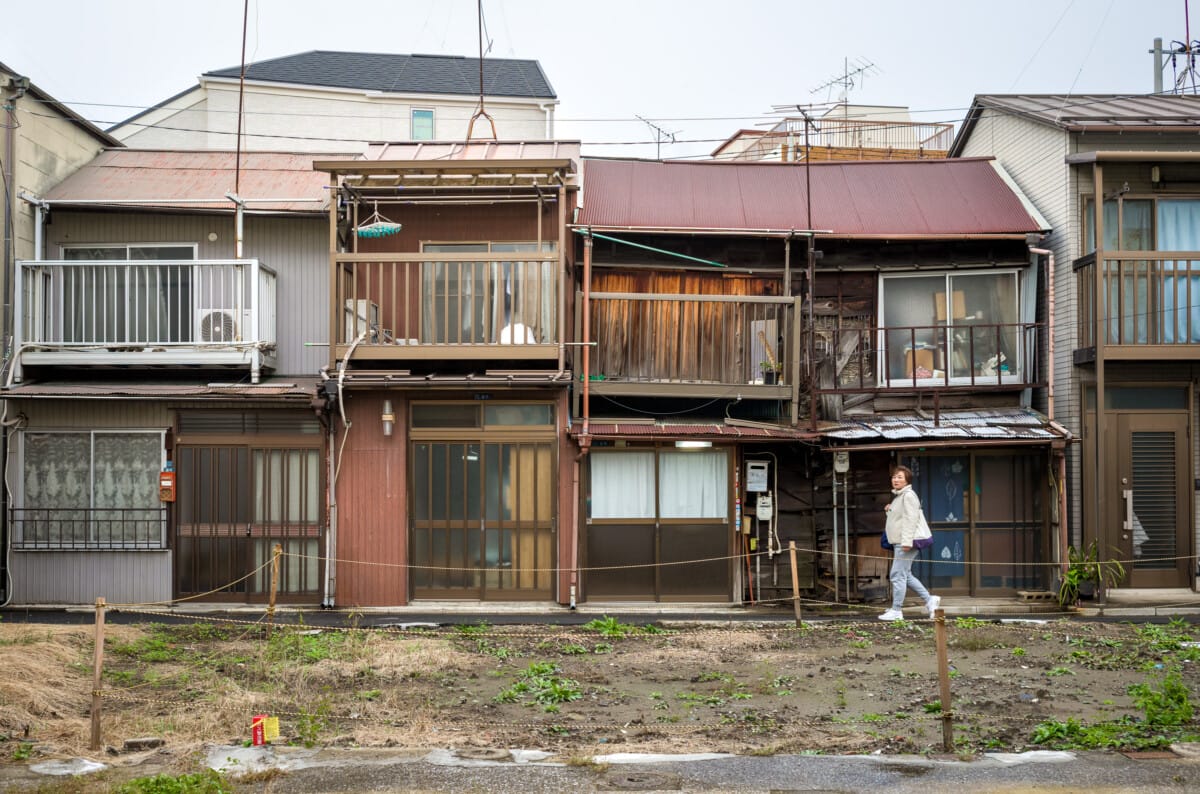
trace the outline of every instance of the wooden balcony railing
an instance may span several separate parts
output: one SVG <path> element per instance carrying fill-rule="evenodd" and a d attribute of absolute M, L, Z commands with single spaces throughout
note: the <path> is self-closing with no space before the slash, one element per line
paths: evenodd
<path fill-rule="evenodd" d="M 1031 323 L 973 323 L 952 325 L 823 329 L 813 333 L 815 392 L 828 394 L 875 391 L 885 389 L 934 388 L 968 390 L 1027 387 L 1038 383 L 1037 351 L 1039 325 Z"/>
<path fill-rule="evenodd" d="M 173 260 L 137 261 L 49 260 L 20 262 L 17 271 L 15 316 L 18 366 L 46 365 L 69 366 L 173 365 L 246 365 L 257 380 L 260 368 L 273 366 L 276 344 L 276 273 L 256 260 Z"/>
<path fill-rule="evenodd" d="M 494 253 L 470 254 L 339 254 L 335 256 L 336 286 L 333 298 L 335 350 L 340 359 L 354 343 L 357 358 L 497 358 L 546 359 L 558 357 L 560 279 L 557 254 L 518 254 L 519 258 L 500 258 Z"/>
<path fill-rule="evenodd" d="M 1134 349 L 1114 352 L 1140 358 L 1177 355 L 1183 346 L 1200 346 L 1200 252 L 1138 252 L 1118 254 L 1104 254 L 1100 272 L 1102 296 L 1099 320 L 1105 346 L 1129 346 Z M 1079 348 L 1096 347 L 1097 314 L 1096 309 L 1096 279 L 1098 270 L 1094 253 L 1075 261 Z"/>
<path fill-rule="evenodd" d="M 11 510 L 13 548 L 25 550 L 134 549 L 166 549 L 166 533 L 167 519 L 166 508 L 15 508 Z"/>
<path fill-rule="evenodd" d="M 795 299 L 790 297 L 594 292 L 590 294 L 591 307 L 590 339 L 595 342 L 590 365 L 592 379 L 612 383 L 713 385 L 744 386 L 785 386 L 796 382 L 791 358 L 795 348 L 793 320 Z"/>

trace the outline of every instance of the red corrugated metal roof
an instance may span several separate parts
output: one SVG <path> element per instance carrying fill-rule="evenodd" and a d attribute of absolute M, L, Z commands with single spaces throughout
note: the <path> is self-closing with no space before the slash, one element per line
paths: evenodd
<path fill-rule="evenodd" d="M 828 230 L 831 236 L 938 236 L 1020 234 L 1042 230 L 1014 188 L 1003 178 L 991 158 L 945 160 L 817 162 L 810 164 L 697 162 L 584 159 L 584 200 L 578 224 L 599 229 L 740 230 L 751 231 Z M 810 228 L 807 201 L 809 179 L 814 197 Z"/>
<path fill-rule="evenodd" d="M 289 212 L 324 212 L 327 206 L 328 175 L 313 171 L 314 154 L 275 152 L 242 153 L 240 179 L 236 175 L 236 153 L 223 151 L 179 151 L 114 149 L 105 151 L 48 192 L 44 198 L 60 204 L 107 202 L 121 206 L 233 211 L 234 204 L 223 196 L 238 186 L 238 194 L 248 202 L 247 209 L 254 211 Z M 258 199 L 300 199 L 304 201 L 264 202 Z M 212 203 L 195 203 L 203 199 L 213 199 Z"/>

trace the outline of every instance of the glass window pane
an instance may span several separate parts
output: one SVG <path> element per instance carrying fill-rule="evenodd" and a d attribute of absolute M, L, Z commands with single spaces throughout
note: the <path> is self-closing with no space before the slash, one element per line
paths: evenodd
<path fill-rule="evenodd" d="M 1156 249 L 1163 251 L 1187 251 L 1200 250 L 1200 200 L 1192 199 L 1164 199 L 1158 201 L 1157 211 L 1158 236 Z"/>
<path fill-rule="evenodd" d="M 549 425 L 553 424 L 553 406 L 548 404 L 487 404 L 484 409 L 484 420 L 486 426 Z"/>
<path fill-rule="evenodd" d="M 688 452 L 661 452 L 659 462 L 659 495 L 660 517 L 665 518 L 723 518 L 727 517 L 728 489 L 727 456 L 723 450 Z"/>
<path fill-rule="evenodd" d="M 411 498 L 413 506 L 413 517 L 417 520 L 428 520 L 431 516 L 429 490 L 431 458 L 431 445 L 422 443 L 414 443 L 411 462 L 412 480 L 412 491 Z"/>
<path fill-rule="evenodd" d="M 422 248 L 423 252 L 438 253 L 481 253 L 489 251 L 488 243 L 484 242 L 477 242 L 475 243 L 423 243 Z"/>
<path fill-rule="evenodd" d="M 421 110 L 415 109 L 411 111 L 412 133 L 411 140 L 434 140 L 434 114 L 432 110 Z"/>
<path fill-rule="evenodd" d="M 651 519 L 655 517 L 654 492 L 655 488 L 654 455 L 653 451 L 618 452 L 594 450 L 590 455 L 591 496 L 590 515 L 592 519 L 625 518 Z"/>
<path fill-rule="evenodd" d="M 1017 368 L 1017 282 L 1015 273 L 986 273 L 950 276 L 951 287 L 957 303 L 961 294 L 961 316 L 952 316 L 949 351 L 952 364 L 951 375 L 961 377 L 973 374 L 988 377 L 1015 372 Z"/>
<path fill-rule="evenodd" d="M 1121 244 L 1123 250 L 1150 250 L 1154 249 L 1152 217 L 1153 202 L 1148 199 L 1131 200 L 1122 201 L 1122 239 Z"/>
<path fill-rule="evenodd" d="M 888 379 L 900 379 L 916 377 L 933 377 L 935 371 L 943 368 L 941 360 L 942 334 L 935 326 L 945 325 L 947 314 L 953 315 L 956 309 L 952 295 L 947 292 L 945 275 L 911 277 L 883 277 L 883 325 L 885 329 L 885 350 Z"/>
<path fill-rule="evenodd" d="M 479 427 L 479 406 L 472 404 L 414 404 L 412 408 L 412 426 L 420 428 L 435 427 Z"/>
<path fill-rule="evenodd" d="M 129 251 L 129 260 L 195 260 L 195 250 L 192 245 L 185 246 L 130 246 Z"/>

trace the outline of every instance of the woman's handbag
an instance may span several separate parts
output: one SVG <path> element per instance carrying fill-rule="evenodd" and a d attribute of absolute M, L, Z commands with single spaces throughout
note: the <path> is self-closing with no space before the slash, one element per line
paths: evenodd
<path fill-rule="evenodd" d="M 893 544 L 889 542 L 885 531 L 881 536 L 880 544 L 882 549 L 891 551 L 894 547 Z"/>

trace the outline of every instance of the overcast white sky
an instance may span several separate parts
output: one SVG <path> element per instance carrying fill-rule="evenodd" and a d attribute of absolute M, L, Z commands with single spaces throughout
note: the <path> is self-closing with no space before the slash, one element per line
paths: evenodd
<path fill-rule="evenodd" d="M 1153 90 L 1152 42 L 1186 41 L 1185 0 L 832 0 L 588 0 L 483 0 L 491 56 L 537 59 L 559 96 L 557 137 L 583 139 L 586 153 L 654 157 L 655 145 L 597 145 L 655 140 L 651 129 L 633 117 L 642 116 L 675 134 L 679 143 L 662 146 L 662 157 L 704 154 L 739 127 L 763 126 L 774 105 L 834 101 L 839 90 L 812 90 L 841 74 L 845 62 L 872 62 L 876 70 L 855 85 L 848 98 L 854 103 L 908 106 L 921 120 L 958 122 L 976 93 L 1147 93 Z M 103 128 L 195 84 L 200 73 L 239 64 L 244 0 L 8 0 L 0 24 L 0 60 Z M 262 60 L 315 49 L 477 55 L 476 0 L 250 0 L 247 60 Z M 1164 83 L 1173 83 L 1169 65 Z"/>

